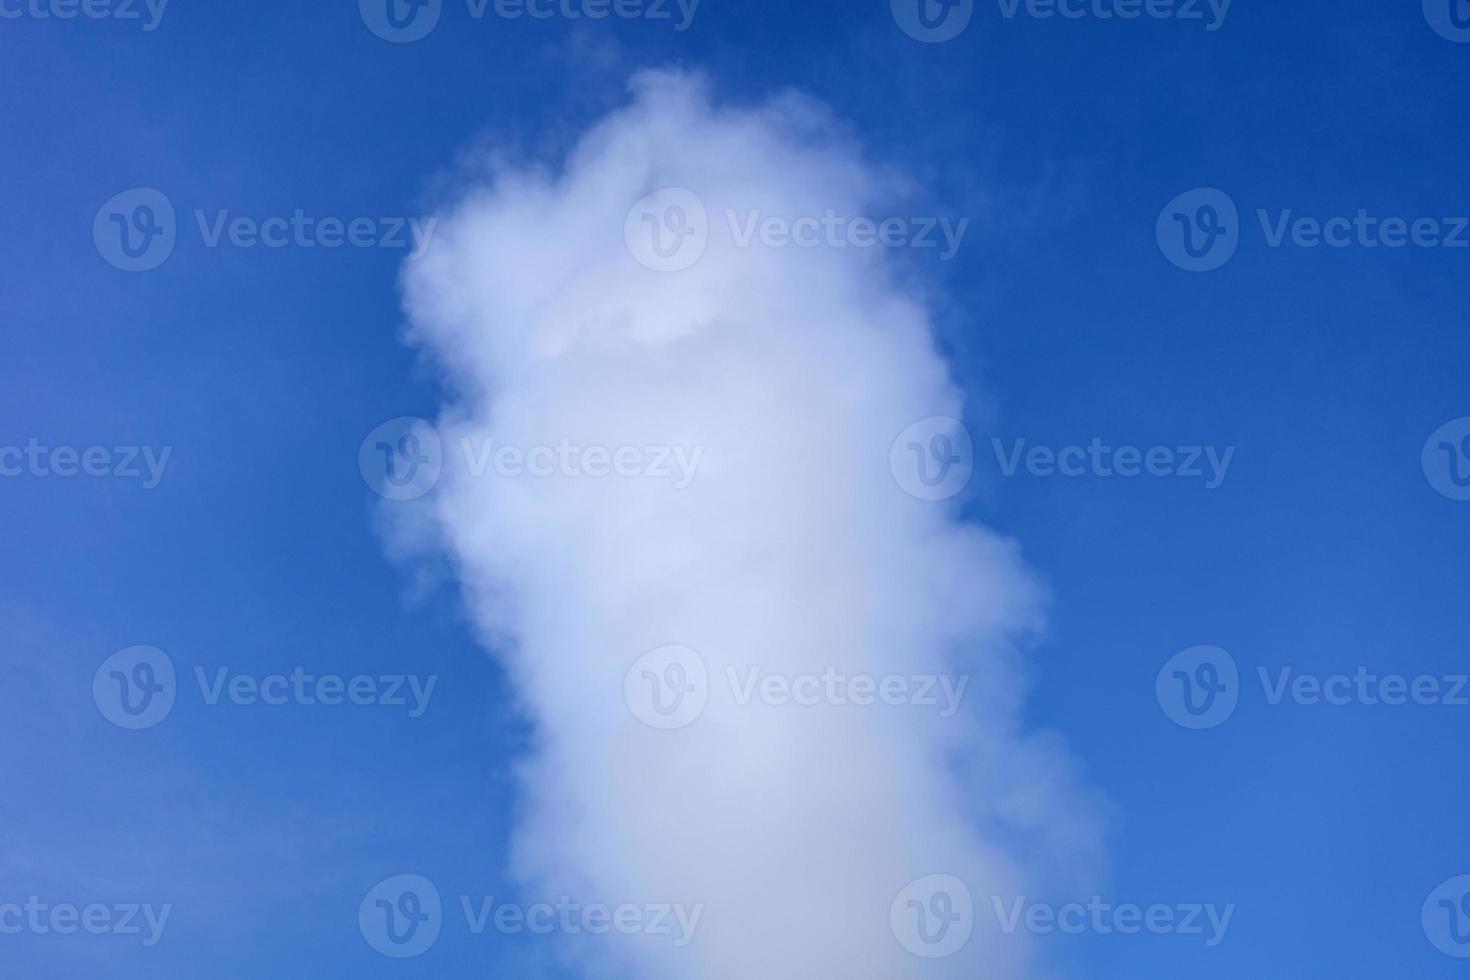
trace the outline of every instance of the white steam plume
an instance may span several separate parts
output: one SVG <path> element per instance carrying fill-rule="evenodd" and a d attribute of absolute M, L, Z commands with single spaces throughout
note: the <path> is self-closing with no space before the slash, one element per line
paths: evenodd
<path fill-rule="evenodd" d="M 609 903 L 703 905 L 691 943 L 648 934 L 570 940 L 584 973 L 666 980 L 850 980 L 961 976 L 991 980 L 1038 975 L 1025 938 L 1000 932 L 990 896 L 1036 895 L 1091 855 L 1098 821 L 1063 752 L 1018 724 L 1023 685 L 1014 645 L 1039 623 L 1039 593 L 1008 540 L 956 518 L 954 506 L 906 493 L 889 465 L 894 439 L 916 420 L 963 413 L 922 305 L 896 286 L 880 248 L 741 245 L 725 215 L 874 215 L 886 185 L 814 103 L 789 95 L 752 110 L 713 106 L 702 80 L 662 71 L 635 78 L 632 103 L 587 132 L 560 172 L 498 166 L 441 218 L 430 250 L 404 273 L 412 334 L 446 370 L 455 396 L 440 421 L 446 471 L 431 501 L 436 533 L 455 558 L 472 612 L 509 671 L 538 735 L 522 771 L 525 802 L 514 863 L 530 897 Z M 970 678 L 958 714 L 919 705 L 740 702 L 751 668 L 782 675 Z M 658 255 L 639 251 L 637 201 L 667 186 L 692 190 L 708 212 L 708 248 L 689 268 L 657 272 Z M 638 690 L 679 676 L 643 654 L 672 644 L 695 651 L 707 672 L 704 711 L 682 728 L 654 728 Z M 964 881 L 974 899 L 973 935 L 949 957 L 913 938 L 917 895 L 933 937 L 962 894 L 935 904 L 930 881 L 900 898 L 911 881 L 940 873 Z M 622 475 L 592 454 L 562 461 L 493 455 L 541 446 L 561 453 L 626 448 Z M 679 447 L 693 482 L 649 472 L 662 447 Z M 691 197 L 679 194 L 654 200 L 659 214 Z"/>

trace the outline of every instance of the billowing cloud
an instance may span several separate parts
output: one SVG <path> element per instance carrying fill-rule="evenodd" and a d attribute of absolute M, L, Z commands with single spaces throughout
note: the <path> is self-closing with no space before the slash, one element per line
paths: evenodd
<path fill-rule="evenodd" d="M 486 642 L 505 662 L 537 734 L 522 767 L 524 802 L 514 861 L 529 897 L 703 908 L 689 943 L 646 931 L 567 940 L 586 974 L 677 980 L 1037 976 L 1025 938 L 999 932 L 990 896 L 1039 895 L 1092 856 L 1098 819 L 1063 750 L 1019 726 L 1024 685 L 1017 646 L 1040 625 L 1041 594 L 1010 541 L 959 517 L 936 469 L 920 479 L 904 465 L 939 467 L 959 435 L 928 419 L 964 416 L 921 302 L 895 283 L 889 249 L 865 246 L 850 217 L 879 217 L 891 184 L 813 102 L 789 95 L 752 109 L 716 106 L 698 77 L 662 71 L 635 78 L 631 103 L 588 131 L 561 168 L 496 166 L 442 215 L 429 252 L 406 268 L 405 295 L 414 338 L 445 371 L 449 401 L 438 423 L 445 471 L 429 502 L 435 539 L 449 549 Z M 750 231 L 752 216 L 806 221 L 800 245 Z"/>

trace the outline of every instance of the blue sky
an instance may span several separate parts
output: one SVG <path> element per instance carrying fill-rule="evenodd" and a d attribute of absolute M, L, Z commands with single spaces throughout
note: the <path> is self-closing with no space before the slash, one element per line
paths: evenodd
<path fill-rule="evenodd" d="M 97 447 L 170 447 L 162 479 L 22 474 L 0 478 L 8 561 L 0 562 L 4 665 L 0 902 L 172 904 L 167 930 L 155 948 L 127 936 L 0 935 L 0 973 L 40 977 L 565 976 L 540 936 L 472 937 L 452 913 L 432 951 L 403 962 L 376 954 L 358 929 L 358 902 L 388 875 L 423 873 L 447 896 L 515 896 L 507 864 L 516 764 L 532 736 L 499 665 L 479 647 L 447 575 L 421 582 L 385 556 L 373 496 L 358 471 L 358 444 L 383 419 L 436 414 L 438 378 L 402 340 L 397 248 L 205 248 L 191 214 L 377 217 L 429 214 L 476 148 L 556 162 L 586 126 L 626 100 L 626 78 L 641 67 L 701 70 L 721 101 L 754 102 L 792 86 L 828 104 L 874 161 L 914 181 L 913 213 L 970 217 L 965 245 L 950 262 L 922 252 L 895 259 L 929 290 L 976 444 L 966 515 L 1016 538 L 1050 593 L 1047 633 L 1035 643 L 1028 722 L 1061 732 L 1113 809 L 1107 895 L 1118 902 L 1235 904 L 1228 938 L 1213 949 L 1187 936 L 1051 936 L 1045 949 L 1069 977 L 1458 977 L 1463 963 L 1435 949 L 1419 917 L 1430 891 L 1469 870 L 1464 706 L 1270 703 L 1257 674 L 1452 676 L 1467 670 L 1470 503 L 1437 490 L 1420 453 L 1441 425 L 1470 415 L 1470 339 L 1463 302 L 1470 248 L 1271 245 L 1266 217 L 1433 219 L 1446 236 L 1470 210 L 1464 174 L 1470 46 L 1437 34 L 1419 3 L 1233 3 L 1224 22 L 1039 18 L 979 0 L 962 34 L 932 45 L 907 36 L 884 0 L 818 0 L 796 5 L 704 0 L 686 31 L 660 20 L 480 19 L 448 0 L 437 27 L 414 44 L 380 40 L 349 1 L 273 11 L 174 2 L 158 22 L 22 17 L 0 20 L 1 155 L 0 446 Z M 316 674 L 437 677 L 430 706 L 206 703 L 193 672 L 289 673 L 299 664 Z M 992 440 L 1062 449 L 1098 439 L 1111 446 L 1235 448 L 1225 479 L 1005 474 Z M 176 705 L 156 727 L 127 732 L 99 713 L 91 683 L 104 659 L 141 643 L 165 650 L 180 673 Z M 100 256 L 91 229 L 104 201 L 135 187 L 159 188 L 179 212 L 178 241 L 165 264 L 124 273 Z M 1173 723 L 1156 698 L 1155 677 L 1174 654 L 1202 644 L 1226 649 L 1240 669 L 1239 706 L 1222 725 L 1195 731 Z M 1172 264 L 1155 230 L 1166 204 L 1197 187 L 1223 190 L 1238 210 L 1236 253 L 1217 270 L 1191 273 Z"/>

